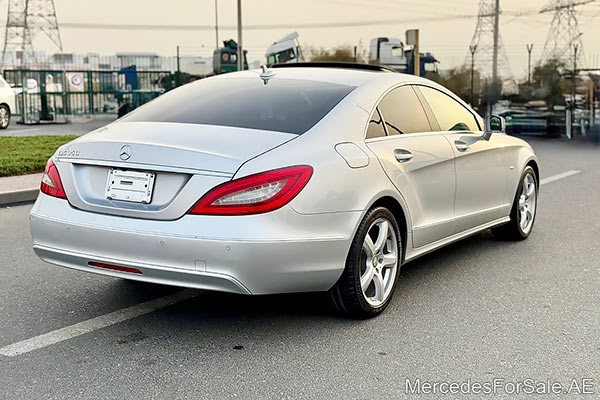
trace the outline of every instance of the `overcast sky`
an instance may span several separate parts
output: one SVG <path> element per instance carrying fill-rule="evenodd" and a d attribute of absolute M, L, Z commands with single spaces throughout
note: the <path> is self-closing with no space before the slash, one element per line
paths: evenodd
<path fill-rule="evenodd" d="M 264 60 L 264 51 L 270 43 L 293 30 L 298 31 L 302 45 L 330 47 L 341 45 L 356 45 L 361 41 L 367 46 L 370 39 L 379 36 L 392 36 L 404 39 L 404 31 L 411 28 L 421 28 L 422 51 L 431 51 L 441 62 L 441 68 L 446 69 L 463 63 L 476 26 L 475 16 L 478 10 L 479 0 L 243 0 L 243 22 L 249 29 L 244 32 L 244 41 L 250 60 Z M 55 0 L 64 52 L 92 52 L 108 55 L 117 52 L 155 52 L 162 55 L 174 55 L 176 46 L 180 45 L 184 54 L 211 55 L 215 45 L 215 31 L 210 28 L 215 22 L 215 0 Z M 501 8 L 507 13 L 501 17 L 501 33 L 514 75 L 524 77 L 527 64 L 526 43 L 534 43 L 533 60 L 541 56 L 552 14 L 536 14 L 549 0 L 501 0 Z M 581 8 L 580 24 L 583 35 L 586 60 L 597 60 L 600 53 L 600 1 Z M 236 0 L 219 0 L 220 39 L 235 38 Z M 71 24 L 82 24 L 195 25 L 201 27 L 195 30 L 141 29 L 137 30 L 88 28 L 75 27 Z M 362 26 L 317 28 L 306 25 L 318 23 L 370 22 L 374 25 Z M 50 52 L 56 51 L 47 41 L 40 39 L 35 42 L 36 48 Z M 256 29 L 262 25 L 272 25 L 266 29 Z M 514 16 L 516 11 L 526 14 L 519 17 Z M 1 0 L 5 8 L 8 0 Z"/>

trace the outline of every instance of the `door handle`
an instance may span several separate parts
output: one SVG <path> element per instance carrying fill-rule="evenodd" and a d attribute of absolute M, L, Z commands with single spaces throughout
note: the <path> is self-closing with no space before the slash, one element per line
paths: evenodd
<path fill-rule="evenodd" d="M 469 150 L 469 146 L 465 143 L 461 141 L 455 141 L 455 145 L 457 150 L 461 152 L 465 152 Z"/>
<path fill-rule="evenodd" d="M 414 156 L 410 151 L 402 149 L 395 149 L 394 151 L 394 155 L 396 159 L 399 163 L 405 163 L 413 159 L 415 157 Z"/>

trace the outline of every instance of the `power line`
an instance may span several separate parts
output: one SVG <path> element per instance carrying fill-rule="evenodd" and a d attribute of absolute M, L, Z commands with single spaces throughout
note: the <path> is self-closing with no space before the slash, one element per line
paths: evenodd
<path fill-rule="evenodd" d="M 288 29 L 293 25 L 295 29 L 336 28 L 340 28 L 366 26 L 389 25 L 405 23 L 415 23 L 433 21 L 447 21 L 451 19 L 457 20 L 462 19 L 472 19 L 478 16 L 470 14 L 454 14 L 452 15 L 441 15 L 432 17 L 418 18 L 413 17 L 409 18 L 366 21 L 334 22 L 323 22 L 292 24 L 288 23 L 280 24 L 245 25 L 243 30 L 267 30 Z M 109 30 L 145 30 L 190 31 L 214 31 L 214 25 L 178 25 L 144 24 L 126 24 L 92 23 L 61 22 L 61 28 L 74 29 Z M 236 25 L 223 25 L 218 27 L 221 30 L 237 30 Z"/>

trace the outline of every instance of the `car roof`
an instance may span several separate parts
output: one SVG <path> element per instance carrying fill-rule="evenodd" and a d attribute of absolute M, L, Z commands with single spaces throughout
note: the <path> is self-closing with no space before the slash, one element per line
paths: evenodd
<path fill-rule="evenodd" d="M 430 82 L 429 80 L 406 74 L 379 70 L 370 70 L 347 67 L 323 66 L 325 67 L 305 66 L 300 66 L 296 67 L 274 68 L 268 70 L 272 79 L 282 78 L 285 79 L 295 79 L 316 81 L 353 86 L 357 87 L 374 80 L 386 81 L 392 83 L 413 82 L 417 81 Z M 217 78 L 227 79 L 242 78 L 253 78 L 260 79 L 261 69 L 256 69 L 239 72 L 234 72 L 217 76 Z"/>

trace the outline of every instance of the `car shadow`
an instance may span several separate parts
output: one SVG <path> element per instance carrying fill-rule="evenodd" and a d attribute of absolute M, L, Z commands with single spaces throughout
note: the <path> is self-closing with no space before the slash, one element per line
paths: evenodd
<path fill-rule="evenodd" d="M 301 319 L 309 319 L 314 322 L 315 318 L 326 320 L 330 319 L 352 323 L 359 322 L 341 317 L 330 304 L 326 293 L 303 293 L 251 296 L 205 291 L 199 291 L 199 296 L 170 307 L 171 312 L 180 313 L 182 318 L 190 318 L 206 322 L 225 319 L 236 320 L 241 319 L 246 320 Z M 495 257 L 500 247 L 508 244 L 495 240 L 489 232 L 484 232 L 457 242 L 421 257 L 404 265 L 401 270 L 401 274 L 392 303 L 401 303 L 423 287 L 415 283 L 427 282 L 428 274 L 462 274 L 462 261 L 467 253 L 471 257 Z M 120 281 L 119 285 L 133 296 L 147 299 L 149 292 L 158 297 L 181 290 L 180 288 L 139 282 Z"/>

